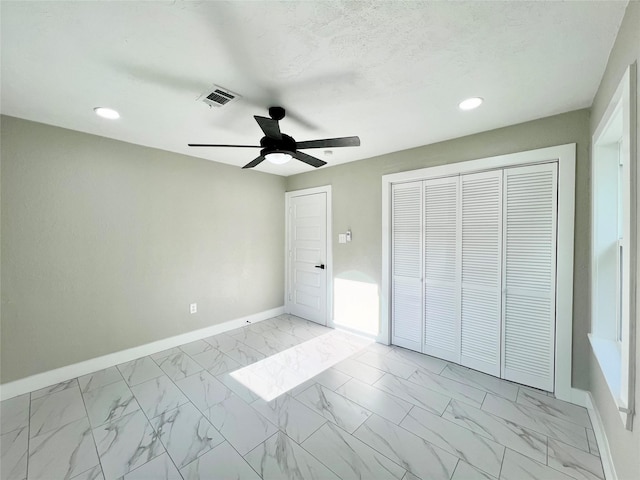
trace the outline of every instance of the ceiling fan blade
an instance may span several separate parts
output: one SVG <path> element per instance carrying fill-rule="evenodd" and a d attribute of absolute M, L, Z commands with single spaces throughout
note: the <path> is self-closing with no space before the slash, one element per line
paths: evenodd
<path fill-rule="evenodd" d="M 328 163 L 324 161 L 300 151 L 293 152 L 293 157 L 299 160 L 316 168 L 320 167 Z"/>
<path fill-rule="evenodd" d="M 346 137 L 326 139 L 315 140 L 299 142 L 296 142 L 296 149 L 321 148 L 346 147 L 351 146 L 360 146 L 360 139 L 356 135 L 351 137 Z"/>
<path fill-rule="evenodd" d="M 241 168 L 245 169 L 252 168 L 256 166 L 266 159 L 265 158 L 263 155 L 261 155 L 256 158 Z"/>
<path fill-rule="evenodd" d="M 273 119 L 259 116 L 253 116 L 266 136 L 273 139 L 280 140 L 282 139 L 282 135 L 279 126 L 278 121 Z"/>
<path fill-rule="evenodd" d="M 261 148 L 261 146 L 247 145 L 241 145 L 219 144 L 199 144 L 191 143 L 187 146 L 194 147 L 223 147 L 244 148 Z"/>

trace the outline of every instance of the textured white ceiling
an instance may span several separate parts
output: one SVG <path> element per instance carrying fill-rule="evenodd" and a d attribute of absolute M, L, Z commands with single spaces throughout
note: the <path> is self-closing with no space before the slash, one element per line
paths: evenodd
<path fill-rule="evenodd" d="M 10 115 L 239 166 L 258 156 L 259 149 L 198 149 L 186 147 L 187 142 L 257 144 L 262 135 L 252 115 L 267 115 L 267 106 L 283 105 L 290 113 L 281 123 L 282 130 L 299 141 L 329 137 L 359 135 L 363 146 L 335 149 L 329 158 L 320 150 L 306 150 L 335 165 L 590 106 L 598 86 L 626 6 L 627 1 L 589 2 L 376 2 L 370 1 L 318 2 L 19 2 L 1 1 L 1 112 Z M 220 109 L 212 109 L 195 99 L 214 83 L 243 95 L 242 100 Z M 285 176 L 313 169 L 298 161 L 279 166 L 264 163 L 256 169 Z M 485 104 L 473 112 L 460 112 L 457 102 L 472 95 L 485 97 Z M 117 122 L 100 119 L 91 111 L 96 105 L 115 108 L 123 115 Z"/>

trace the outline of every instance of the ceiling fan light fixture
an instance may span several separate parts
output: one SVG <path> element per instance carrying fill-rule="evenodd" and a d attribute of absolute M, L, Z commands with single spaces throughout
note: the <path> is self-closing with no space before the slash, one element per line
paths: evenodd
<path fill-rule="evenodd" d="M 120 118 L 120 116 L 118 112 L 112 109 L 105 107 L 96 107 L 95 106 L 94 111 L 98 116 L 108 119 L 112 119 L 112 120 Z"/>
<path fill-rule="evenodd" d="M 480 97 L 472 97 L 467 99 L 466 99 L 459 103 L 459 108 L 462 110 L 466 111 L 474 109 L 478 107 L 483 103 L 484 99 Z"/>
<path fill-rule="evenodd" d="M 304 149 L 327 148 L 355 146 L 360 146 L 360 140 L 357 136 L 322 139 L 298 142 L 292 137 L 281 132 L 279 122 L 286 115 L 283 107 L 269 107 L 270 118 L 254 115 L 256 121 L 264 136 L 260 141 L 260 145 L 205 144 L 197 143 L 188 143 L 189 147 L 225 147 L 248 148 L 261 148 L 260 155 L 242 167 L 243 169 L 254 168 L 266 160 L 273 164 L 282 165 L 293 159 L 316 168 L 324 166 L 327 162 L 302 151 Z M 326 155 L 331 154 L 331 150 L 325 150 Z"/>
<path fill-rule="evenodd" d="M 279 165 L 284 164 L 288 162 L 293 158 L 290 154 L 282 152 L 272 152 L 274 153 L 269 153 L 265 155 L 266 160 L 267 160 L 271 163 Z"/>

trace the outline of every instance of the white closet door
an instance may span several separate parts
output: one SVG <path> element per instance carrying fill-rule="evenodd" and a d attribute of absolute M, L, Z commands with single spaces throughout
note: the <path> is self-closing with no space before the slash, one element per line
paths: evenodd
<path fill-rule="evenodd" d="M 502 170 L 461 176 L 462 255 L 461 338 L 461 364 L 495 376 L 500 376 L 501 347 L 502 239 Z"/>
<path fill-rule="evenodd" d="M 424 181 L 424 336 L 423 352 L 449 361 L 460 362 L 460 253 L 459 176 Z"/>
<path fill-rule="evenodd" d="M 557 195 L 557 164 L 547 164 L 505 169 L 504 178 L 504 194 L 505 202 L 504 221 L 505 225 L 504 238 L 504 281 L 505 289 L 503 310 L 504 314 L 502 369 L 503 378 L 553 392 L 554 381 L 556 249 Z"/>
<path fill-rule="evenodd" d="M 421 351 L 423 323 L 422 316 L 422 247 L 423 243 L 422 230 L 422 182 L 412 182 L 412 183 L 393 185 L 392 196 L 392 343 L 412 350 Z"/>

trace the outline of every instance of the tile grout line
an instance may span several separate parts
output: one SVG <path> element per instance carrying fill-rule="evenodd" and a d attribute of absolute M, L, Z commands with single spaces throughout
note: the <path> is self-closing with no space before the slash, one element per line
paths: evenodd
<path fill-rule="evenodd" d="M 378 450 L 373 446 L 369 444 L 363 440 L 355 436 L 355 432 L 361 428 L 366 422 L 370 417 L 364 422 L 359 426 L 353 434 L 354 438 L 359 440 L 370 448 L 374 450 L 384 457 L 391 461 L 398 466 L 398 463 L 391 459 L 386 455 Z M 421 441 L 425 442 L 434 447 L 443 451 L 448 454 L 445 450 L 438 446 L 431 443 L 414 433 L 410 431 L 399 425 L 394 424 L 394 423 L 389 421 L 393 425 L 416 437 Z M 417 477 L 418 475 L 410 471 L 406 468 L 401 466 L 403 468 L 408 472 Z M 385 421 L 388 421 L 382 417 L 381 417 L 375 413 L 371 416 L 376 415 Z M 456 455 L 450 454 L 455 457 L 461 459 Z"/>
<path fill-rule="evenodd" d="M 401 426 L 399 425 L 410 415 L 411 411 L 415 408 L 418 408 L 414 405 L 411 406 L 411 407 L 403 417 L 401 421 L 397 424 L 397 426 Z"/>
<path fill-rule="evenodd" d="M 460 460 L 465 460 L 456 453 L 455 454 L 448 451 L 444 448 L 434 444 L 428 440 L 413 432 L 407 429 L 401 425 L 396 425 L 400 428 L 413 435 L 432 446 L 452 455 Z M 444 421 L 462 428 L 464 428 L 473 434 L 479 437 L 487 439 L 484 435 L 479 434 L 461 425 L 459 425 L 445 418 L 440 417 Z M 489 439 L 494 443 L 505 448 L 505 452 L 507 447 L 499 442 L 493 439 Z M 411 410 L 414 408 L 421 408 L 426 411 L 426 409 L 414 405 L 414 406 Z M 481 468 L 472 465 L 473 467 L 478 469 L 484 472 Z M 503 452 L 503 460 L 505 455 Z M 529 458 L 531 458 L 526 455 L 523 455 Z M 432 415 L 439 416 L 434 414 Z"/>
<path fill-rule="evenodd" d="M 240 454 L 238 450 L 229 442 L 227 441 L 232 448 L 236 451 L 247 465 L 254 470 L 260 479 L 264 478 L 246 459 L 245 457 L 265 443 L 272 438 L 280 433 L 279 429 L 263 441 L 259 443 L 253 448 L 247 452 L 244 456 Z"/>
<path fill-rule="evenodd" d="M 277 400 L 281 396 L 285 395 L 290 397 L 290 400 L 299 403 L 302 408 L 308 410 L 311 414 L 316 415 L 325 421 L 320 425 L 312 432 L 308 435 L 299 444 L 303 443 L 305 441 L 312 435 L 325 425 L 329 421 L 321 415 L 314 411 L 306 405 L 300 401 L 292 395 L 286 392 L 268 402 L 261 398 L 252 402 L 248 404 L 251 408 L 264 417 L 254 406 L 253 404 L 259 401 L 263 401 L 267 404 Z M 279 431 L 283 431 L 286 435 L 287 431 L 281 430 L 279 425 L 274 425 Z M 281 413 L 279 408 L 277 413 L 278 415 Z"/>
<path fill-rule="evenodd" d="M 499 399 L 511 403 L 520 411 L 520 409 L 531 410 L 537 415 L 542 415 L 543 420 L 550 422 L 555 427 L 561 429 L 563 426 L 555 422 L 558 421 L 563 422 L 572 426 L 585 429 L 584 439 L 587 441 L 587 449 L 590 449 L 588 439 L 586 432 L 587 427 L 583 425 L 551 415 L 533 406 L 525 405 L 511 400 L 491 392 L 487 392 L 487 396 L 490 394 Z M 590 452 L 574 445 L 568 444 L 561 439 L 539 430 L 539 422 L 537 418 L 533 417 L 535 421 L 535 427 L 525 427 L 538 433 L 571 446 L 589 454 Z M 513 421 L 494 413 L 489 412 L 481 408 L 486 413 L 490 413 L 493 415 L 508 421 Z M 524 426 L 514 421 L 512 422 L 524 427 Z"/>
<path fill-rule="evenodd" d="M 142 413 L 145 417 L 147 421 L 147 425 L 151 428 L 155 437 L 157 434 L 157 439 L 163 447 L 164 451 L 178 472 L 179 475 L 184 478 L 181 473 L 174 461 L 169 454 L 167 449 L 150 420 L 144 410 L 141 406 L 131 387 L 129 387 L 134 399 L 138 405 Z M 148 461 L 144 463 L 135 469 L 131 470 L 123 475 L 123 478 L 130 473 L 138 468 L 143 466 L 157 458 L 163 454 L 159 454 L 154 457 Z M 178 390 L 182 393 L 182 392 L 172 379 L 165 373 L 165 374 Z M 159 367 L 156 361 L 149 356 L 149 358 Z M 178 408 L 182 405 L 180 405 L 175 408 Z M 185 398 L 189 399 L 185 395 Z M 158 378 L 160 377 L 155 377 Z M 153 380 L 155 379 L 150 379 Z M 144 383 L 146 382 L 141 382 Z M 187 403 L 183 404 L 184 405 Z M 134 413 L 136 412 L 131 412 Z"/>
<path fill-rule="evenodd" d="M 80 394 L 83 402 L 87 419 L 87 423 L 89 424 L 89 429 L 91 433 L 91 436 L 96 454 L 103 477 L 104 479 L 104 471 L 101 457 L 99 454 L 97 447 L 97 443 L 93 431 L 94 429 L 92 425 L 88 415 L 88 411 L 82 390 L 80 388 Z M 79 380 L 76 378 L 77 383 L 79 388 Z M 120 374 L 118 369 L 117 369 Z M 132 395 L 133 397 L 133 392 Z"/>
<path fill-rule="evenodd" d="M 298 445 L 304 451 L 317 461 L 331 472 L 339 479 L 343 478 L 332 468 L 324 463 L 321 459 L 317 458 L 314 454 L 305 448 L 302 444 L 303 442 L 299 443 L 299 444 L 289 437 L 291 441 L 292 441 Z M 323 425 L 314 431 L 314 433 L 318 431 L 322 426 L 326 425 L 326 421 Z M 307 438 L 307 439 L 311 437 L 311 435 Z"/>
<path fill-rule="evenodd" d="M 551 439 L 555 442 L 563 445 L 577 450 L 583 453 L 593 457 L 598 460 L 599 465 L 600 465 L 603 470 L 603 474 L 604 472 L 604 466 L 602 465 L 602 461 L 600 457 L 595 455 L 590 452 L 585 451 L 578 448 L 560 440 L 553 438 Z M 554 468 L 555 469 L 556 468 L 550 465 L 549 464 L 549 456 L 550 458 L 549 451 L 550 447 L 548 444 L 547 451 L 547 464 L 550 468 Z"/>
<path fill-rule="evenodd" d="M 504 450 L 501 463 L 499 472 L 498 473 L 498 479 L 501 477 L 502 471 L 504 464 L 508 447 L 504 446 Z M 527 456 L 527 458 L 531 458 L 529 457 Z"/>
<path fill-rule="evenodd" d="M 443 415 L 447 410 L 450 405 L 453 398 L 450 398 L 442 412 L 438 416 L 444 420 L 448 420 L 444 418 Z"/>
<path fill-rule="evenodd" d="M 356 428 L 353 433 L 350 433 L 334 423 L 327 420 L 327 421 L 323 426 L 329 423 L 333 423 L 337 428 L 344 431 L 348 435 L 354 438 L 355 440 L 360 442 L 367 447 L 392 463 L 397 466 L 401 468 L 407 472 L 410 472 L 403 466 L 398 464 L 398 463 L 363 440 L 357 437 L 355 434 L 372 416 L 377 414 L 374 413 L 369 417 Z M 307 452 L 316 458 L 312 453 L 305 449 Z M 335 474 L 340 478 L 342 478 L 337 473 Z M 318 459 L 323 465 L 325 465 L 322 461 Z M 403 479 L 406 475 L 406 473 L 402 477 Z M 300 447 L 304 448 L 301 444 Z M 327 467 L 332 471 L 329 467 Z M 307 437 L 310 438 L 311 436 Z"/>
<path fill-rule="evenodd" d="M 550 449 L 549 442 L 549 438 L 547 435 L 547 440 L 546 457 L 546 465 L 549 466 L 549 447 Z"/>
<path fill-rule="evenodd" d="M 322 389 L 325 389 L 340 397 L 347 402 L 352 403 L 365 410 L 371 414 L 366 417 L 354 430 L 355 431 L 372 415 L 376 413 L 372 411 L 356 402 L 337 392 L 316 382 L 314 385 L 316 385 Z M 310 389 L 308 388 L 298 394 L 300 395 Z M 319 414 L 328 421 L 332 421 L 326 418 L 322 413 Z M 341 428 L 336 422 L 331 422 Z M 304 403 L 302 404 L 307 406 Z"/>
<path fill-rule="evenodd" d="M 199 456 L 191 462 L 182 468 L 187 468 L 190 464 L 194 462 L 207 453 L 208 453 L 216 448 L 226 442 L 239 456 L 262 480 L 262 477 L 244 457 L 218 428 L 216 428 L 208 417 L 191 400 L 181 388 L 174 381 L 174 384 L 189 401 L 194 407 L 212 426 L 222 437 L 225 440 L 219 444 L 215 447 Z M 213 379 L 220 383 L 227 391 L 236 396 L 239 400 L 243 402 L 259 415 L 263 418 L 270 424 L 274 426 L 277 430 L 274 435 L 280 431 L 278 426 L 274 425 L 270 420 L 263 416 L 252 407 L 250 403 L 247 402 L 241 397 L 234 392 L 227 386 L 210 373 L 206 369 L 184 378 L 189 378 L 202 373 L 202 371 L 205 371 L 214 378 Z M 269 438 L 271 438 L 271 436 L 259 443 L 253 449 L 249 450 L 252 451 Z M 178 470 L 183 479 L 182 472 Z M 239 328 L 246 328 L 246 326 L 242 326 L 244 327 Z"/>
<path fill-rule="evenodd" d="M 213 424 L 205 414 L 201 411 L 197 405 L 195 405 L 182 389 L 181 390 L 180 386 L 174 383 L 178 390 L 190 401 L 187 403 L 191 403 L 194 407 L 202 416 L 204 418 L 208 421 L 217 432 L 221 435 L 224 440 L 222 442 L 212 449 L 208 451 L 210 451 L 216 448 L 220 445 L 225 442 L 229 443 L 230 446 L 235 449 L 228 440 Z M 185 468 L 192 463 L 199 459 L 203 454 L 196 458 L 191 462 L 183 467 L 184 468 Z M 202 371 L 200 372 L 194 373 L 194 374 L 190 376 L 184 378 L 189 378 L 191 377 L 202 373 Z M 181 476 L 182 476 L 182 472 L 178 470 Z M 226 386 L 223 385 L 223 386 L 229 390 Z M 208 453 L 210 452 L 206 452 L 204 453 Z M 185 379 L 180 379 L 183 380 Z M 166 446 L 165 449 L 166 451 Z"/>
<path fill-rule="evenodd" d="M 27 422 L 28 420 L 27 429 L 27 453 L 26 451 L 27 458 L 26 477 L 28 480 L 29 476 L 29 464 L 31 459 L 30 450 L 30 443 L 31 437 L 30 439 L 31 423 L 31 392 L 29 392 L 29 400 L 28 417 Z"/>
<path fill-rule="evenodd" d="M 587 427 L 585 427 L 585 432 L 587 440 L 587 444 L 589 451 L 585 453 L 588 453 L 600 459 L 600 455 L 597 455 L 592 452 L 591 442 L 589 438 L 589 432 L 588 434 L 589 428 Z"/>
<path fill-rule="evenodd" d="M 416 405 L 416 404 L 397 395 L 392 392 L 381 389 L 374 384 L 369 386 L 382 391 L 411 404 L 413 406 L 417 406 L 426 410 L 429 410 L 423 406 Z M 452 397 L 436 391 L 422 385 L 416 384 L 412 382 L 408 382 L 413 385 L 417 386 L 437 395 L 449 398 L 447 405 L 452 401 Z M 409 381 L 401 377 L 398 377 L 392 374 L 385 372 L 385 375 L 391 375 L 397 379 L 401 379 L 405 381 Z M 379 380 L 374 383 L 378 383 Z"/>
<path fill-rule="evenodd" d="M 175 467 L 181 477 L 184 479 L 182 473 L 173 459 L 169 453 L 167 447 L 162 440 L 160 436 L 158 438 L 160 442 L 163 446 L 167 455 Z M 226 441 L 226 439 L 220 434 L 224 440 L 217 445 L 211 449 L 198 455 L 188 464 L 183 467 L 184 468 L 191 463 L 197 460 L 203 455 L 207 453 Z M 164 412 L 158 415 L 159 416 L 171 411 L 176 410 L 190 402 L 193 405 L 190 401 L 166 412 Z M 205 416 L 201 414 L 204 419 L 214 428 L 214 430 L 218 431 L 210 422 Z M 156 431 L 152 424 L 150 420 L 148 421 L 155 433 Z M 141 465 L 132 471 L 136 470 L 141 467 L 145 465 L 150 462 L 146 462 L 145 464 Z M 198 409 L 194 406 L 199 413 L 202 413 Z M 158 457 L 154 457 L 151 461 L 162 455 L 159 455 Z M 156 418 L 158 417 L 153 417 Z"/>
<path fill-rule="evenodd" d="M 115 421 L 119 420 L 125 416 L 128 416 L 137 413 L 139 410 L 144 415 L 148 425 L 152 429 L 155 435 L 156 432 L 151 423 L 146 413 L 140 404 L 135 394 L 132 389 L 132 385 L 129 384 L 120 370 L 116 364 L 116 367 L 125 382 L 125 384 L 132 396 L 133 401 L 135 401 L 138 406 L 138 410 L 135 410 L 126 415 L 123 415 L 117 419 L 111 421 Z M 148 461 L 144 463 L 138 467 L 125 473 L 122 477 L 123 478 L 131 472 L 145 465 L 161 455 L 161 454 L 154 457 Z M 148 357 L 158 368 L 160 368 L 156 361 L 149 355 L 139 358 L 144 358 Z M 169 456 L 164 445 L 158 436 L 158 440 L 161 444 L 165 450 L 165 451 L 174 465 L 173 459 Z M 160 377 L 156 377 L 146 380 L 135 385 L 134 386 L 140 385 L 147 382 L 158 378 Z M 109 423 L 109 421 L 100 425 L 95 427 L 95 428 L 99 428 Z M 172 382 L 174 381 L 163 371 L 163 374 Z M 100 455 L 98 454 L 99 461 L 102 468 L 102 461 Z M 96 451 L 97 449 L 97 442 L 95 442 L 95 436 L 94 438 L 94 444 L 96 444 Z M 90 426 L 93 437 L 93 427 Z M 104 469 L 102 469 L 103 475 L 104 477 Z M 180 472 L 178 469 L 178 473 L 182 476 Z M 137 358 L 132 361 L 138 360 Z M 84 403 L 84 396 L 83 401 Z"/>
<path fill-rule="evenodd" d="M 411 380 L 414 374 L 418 373 L 420 368 L 427 371 L 427 372 L 436 376 L 444 379 L 447 381 L 452 382 L 461 386 L 462 387 L 470 389 L 475 390 L 483 394 L 483 399 L 485 395 L 486 397 L 487 390 L 478 388 L 447 377 L 444 377 L 421 367 L 417 367 L 413 374 L 408 378 L 404 380 L 419 386 L 432 390 L 428 387 L 421 383 L 416 382 Z M 434 379 L 433 381 L 437 383 Z"/>
<path fill-rule="evenodd" d="M 571 403 L 556 399 L 553 397 L 546 397 L 551 400 L 574 407 L 585 414 L 589 423 L 589 427 L 577 422 L 572 414 L 566 414 L 551 403 L 549 407 L 556 409 L 563 417 L 549 413 L 543 408 L 534 404 L 520 402 L 520 394 L 524 388 L 533 388 L 519 385 L 518 395 L 516 399 L 513 403 L 529 408 L 557 419 L 578 425 L 587 429 L 592 429 L 591 421 L 586 408 Z M 534 393 L 542 396 L 542 393 L 536 392 L 532 392 Z M 523 396 L 526 396 L 526 390 L 524 390 Z M 540 400 L 538 401 L 544 404 L 544 400 Z"/>
<path fill-rule="evenodd" d="M 397 399 L 410 405 L 410 407 L 397 424 L 401 423 L 406 417 L 415 405 L 407 400 L 392 394 L 373 385 L 369 385 L 357 379 L 352 378 L 346 382 L 337 389 L 341 388 L 353 380 L 358 381 L 378 391 L 384 395 L 388 395 Z M 377 413 L 369 409 L 369 408 L 363 405 L 357 400 L 352 399 L 346 396 L 341 394 L 334 389 L 334 393 L 341 395 L 346 398 L 352 402 L 369 411 L 372 413 Z M 377 414 L 386 420 L 396 423 L 379 414 Z"/>
<path fill-rule="evenodd" d="M 504 464 L 504 457 L 508 456 L 507 455 L 507 447 L 506 445 L 502 445 L 500 442 L 496 442 L 496 443 L 504 448 L 504 449 L 502 452 L 502 459 L 500 462 L 500 470 L 498 470 L 498 477 L 496 478 L 500 478 L 500 475 L 502 475 L 502 467 Z M 530 458 L 528 455 L 525 455 L 525 457 Z"/>
<path fill-rule="evenodd" d="M 267 418 L 255 409 L 251 404 L 258 400 L 256 400 L 253 402 L 247 403 L 244 399 L 233 392 L 230 388 L 223 384 L 222 384 L 225 388 L 235 394 L 239 399 L 245 403 L 254 411 L 272 425 L 276 428 L 276 431 L 270 436 L 266 438 L 266 439 L 259 443 L 253 448 L 247 452 L 244 456 L 242 455 L 238 451 L 220 431 L 220 433 L 228 444 L 235 450 L 249 467 L 254 471 L 255 471 L 258 476 L 258 477 L 263 478 L 260 474 L 260 473 L 256 471 L 250 463 L 245 459 L 246 455 L 247 455 L 253 451 L 261 445 L 266 442 L 274 436 L 279 434 L 281 432 L 285 435 L 286 435 L 286 433 L 281 430 L 279 426 L 274 424 Z M 316 431 L 322 427 L 327 422 L 326 418 L 325 421 Z M 241 340 L 236 340 L 239 342 L 245 345 Z M 307 405 L 302 404 L 304 407 L 309 408 L 305 406 Z M 292 441 L 297 444 L 292 438 L 291 441 Z M 298 444 L 299 447 L 302 448 L 302 446 Z M 291 438 L 288 435 L 287 436 L 287 438 Z M 290 397 L 295 398 L 293 395 Z M 243 327 L 241 328 L 247 328 L 245 327 L 247 326 Z M 277 327 L 273 327 L 276 328 L 277 330 Z M 248 346 L 251 348 L 253 347 Z M 288 347 L 291 348 L 293 347 Z"/>
<path fill-rule="evenodd" d="M 549 449 L 550 447 L 548 445 L 547 450 L 547 467 L 550 468 L 555 471 L 558 472 L 562 473 L 568 476 L 571 476 L 559 470 L 553 466 L 552 465 L 548 465 L 549 459 Z M 604 468 L 603 471 L 603 477 L 598 477 L 596 474 L 595 476 L 604 480 Z M 582 452 L 589 454 L 589 452 Z M 602 468 L 602 465 L 600 461 L 600 465 Z M 554 442 L 559 440 L 555 440 L 554 438 Z M 561 443 L 565 443 L 563 442 L 558 441 Z M 589 471 L 589 473 L 593 473 L 591 472 Z"/>
<path fill-rule="evenodd" d="M 485 392 L 485 394 L 482 401 L 480 406 L 479 409 L 486 412 L 486 413 L 490 413 L 488 412 L 487 412 L 483 409 L 485 400 L 486 400 L 489 393 L 490 392 Z M 501 416 L 500 418 L 502 418 Z"/>
<path fill-rule="evenodd" d="M 500 422 L 504 422 L 508 424 L 512 424 L 524 430 L 529 430 L 540 436 L 545 438 L 544 446 L 545 454 L 545 461 L 544 465 L 547 465 L 547 454 L 548 442 L 551 437 L 554 440 L 586 453 L 590 453 L 579 448 L 561 441 L 552 437 L 533 428 L 524 426 L 511 420 L 506 419 L 490 412 L 465 404 L 466 406 L 477 409 L 483 414 L 488 416 L 493 419 L 495 419 Z M 496 440 L 493 436 L 489 436 L 488 434 L 478 433 L 471 429 L 465 425 L 461 425 L 446 418 L 442 418 L 445 420 L 468 430 L 490 440 L 491 440 L 500 445 L 539 463 L 543 464 L 526 454 L 516 450 L 514 450 Z"/>
<path fill-rule="evenodd" d="M 461 458 L 456 456 L 457 458 L 456 464 L 452 472 L 450 479 L 454 479 L 453 478 L 455 475 L 455 473 L 459 466 L 462 460 Z"/>
<path fill-rule="evenodd" d="M 312 436 L 316 433 L 322 428 L 330 421 L 326 419 L 324 419 L 325 421 L 318 427 L 312 432 L 303 439 L 299 444 L 300 446 Z M 301 404 L 307 408 L 309 408 L 305 406 L 307 405 Z M 285 434 L 287 433 L 285 432 L 284 432 Z"/>

